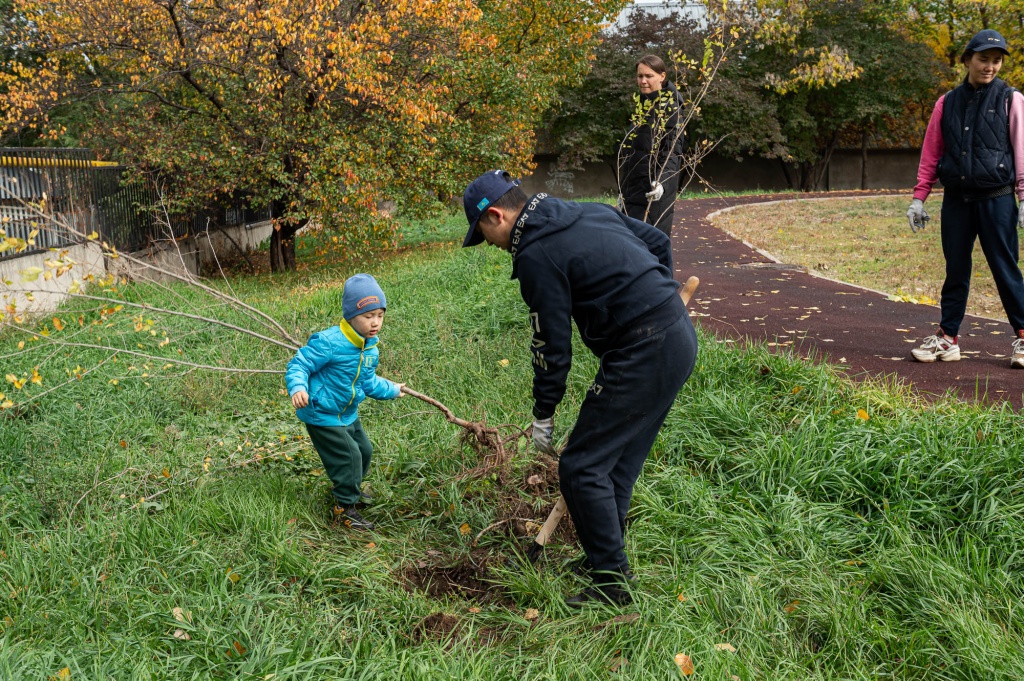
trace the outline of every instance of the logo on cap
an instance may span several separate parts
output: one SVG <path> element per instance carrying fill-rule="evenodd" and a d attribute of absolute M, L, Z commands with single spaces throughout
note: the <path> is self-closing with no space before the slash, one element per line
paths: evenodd
<path fill-rule="evenodd" d="M 368 305 L 373 304 L 380 304 L 379 296 L 373 295 L 372 296 L 368 296 L 361 299 L 356 303 L 356 308 L 361 309 Z"/>
<path fill-rule="evenodd" d="M 477 210 L 482 210 L 487 206 L 490 204 L 490 200 L 486 197 L 484 197 L 477 205 Z"/>

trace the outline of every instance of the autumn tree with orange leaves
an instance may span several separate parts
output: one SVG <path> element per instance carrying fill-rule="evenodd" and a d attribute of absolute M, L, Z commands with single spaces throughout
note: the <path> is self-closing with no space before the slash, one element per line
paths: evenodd
<path fill-rule="evenodd" d="M 242 194 L 257 208 L 271 205 L 276 219 L 270 254 L 272 270 L 295 268 L 294 233 L 309 223 L 336 231 L 349 251 L 389 244 L 393 232 L 378 207 L 385 199 L 406 212 L 422 211 L 459 193 L 470 176 L 499 165 L 518 175 L 529 169 L 535 124 L 562 87 L 585 74 L 599 27 L 625 4 L 624 0 L 483 0 L 274 0 L 15 0 L 25 19 L 16 40 L 21 52 L 38 51 L 46 56 L 37 61 L 8 62 L 0 72 L 0 119 L 5 131 L 32 128 L 55 137 L 66 132 L 47 115 L 58 106 L 91 104 L 77 138 L 142 172 L 158 174 L 173 209 L 186 211 Z"/>

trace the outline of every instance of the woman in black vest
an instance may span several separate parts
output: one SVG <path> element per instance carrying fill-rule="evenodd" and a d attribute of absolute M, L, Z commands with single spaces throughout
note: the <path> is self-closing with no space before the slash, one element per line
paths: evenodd
<path fill-rule="evenodd" d="M 655 226 L 667 235 L 671 234 L 674 204 L 678 190 L 685 140 L 684 131 L 680 124 L 682 98 L 673 83 L 668 80 L 665 62 L 655 55 L 646 55 L 637 62 L 636 71 L 639 93 L 633 96 L 636 108 L 631 119 L 631 126 L 620 146 L 617 158 L 617 172 L 620 208 L 629 216 Z"/>
<path fill-rule="evenodd" d="M 959 361 L 958 332 L 965 313 L 970 283 L 974 242 L 977 237 L 994 277 L 1000 298 L 1014 332 L 1010 364 L 1011 368 L 1024 368 L 1024 278 L 1019 267 L 1018 228 L 1024 224 L 1024 210 L 1019 210 L 1014 196 L 1024 202 L 1024 96 L 996 76 L 1009 52 L 1002 36 L 994 30 L 982 30 L 971 39 L 960 59 L 968 71 L 962 84 L 937 100 L 925 136 L 913 201 L 906 214 L 913 232 L 924 227 L 929 218 L 922 205 L 938 179 L 945 189 L 941 211 L 941 240 L 947 270 L 941 293 L 941 320 L 937 332 L 911 353 L 918 362 Z"/>

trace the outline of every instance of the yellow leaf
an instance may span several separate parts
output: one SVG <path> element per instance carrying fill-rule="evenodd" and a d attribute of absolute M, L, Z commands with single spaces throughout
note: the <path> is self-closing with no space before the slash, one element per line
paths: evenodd
<path fill-rule="evenodd" d="M 677 600 L 680 602 L 687 602 L 687 598 L 684 594 L 680 593 L 679 595 L 678 593 Z"/>
<path fill-rule="evenodd" d="M 736 652 L 736 648 L 728 643 L 719 643 L 714 645 L 715 650 L 730 652 Z"/>
<path fill-rule="evenodd" d="M 794 387 L 791 391 L 792 394 L 796 394 L 800 392 L 803 388 L 802 386 L 794 386 Z"/>
<path fill-rule="evenodd" d="M 29 267 L 21 272 L 23 282 L 31 282 L 36 280 L 43 271 L 43 269 L 39 267 Z"/>
<path fill-rule="evenodd" d="M 863 420 L 869 420 L 870 417 L 867 411 L 863 409 L 858 409 L 857 414 L 857 418 Z"/>
<path fill-rule="evenodd" d="M 784 613 L 791 614 L 797 610 L 800 604 L 800 600 L 794 600 L 789 604 L 784 607 Z"/>
<path fill-rule="evenodd" d="M 540 614 L 538 609 L 530 608 L 525 611 L 524 618 L 530 621 L 538 620 Z"/>
<path fill-rule="evenodd" d="M 54 327 L 57 331 L 61 331 L 64 327 L 64 323 L 58 317 L 53 317 L 52 320 Z"/>
<path fill-rule="evenodd" d="M 372 549 L 376 548 L 377 544 L 374 542 L 368 542 L 365 547 L 368 549 Z"/>
<path fill-rule="evenodd" d="M 92 231 L 87 237 L 88 240 L 95 240 L 99 238 L 99 234 L 95 231 Z"/>
<path fill-rule="evenodd" d="M 178 628 L 173 633 L 174 638 L 182 640 L 187 641 L 191 640 L 191 636 L 186 632 L 182 629 Z"/>
<path fill-rule="evenodd" d="M 161 472 L 162 476 L 166 478 L 170 478 L 171 474 L 167 468 L 163 468 Z"/>
<path fill-rule="evenodd" d="M 498 363 L 500 367 L 505 367 L 509 366 L 509 360 L 507 359 L 500 359 Z"/>
<path fill-rule="evenodd" d="M 0 409 L 8 409 L 15 405 L 14 404 L 11 400 L 7 399 L 0 403 Z"/>
<path fill-rule="evenodd" d="M 233 572 L 232 568 L 227 568 L 226 574 L 229 580 L 233 583 L 238 583 L 241 577 L 238 573 Z"/>
<path fill-rule="evenodd" d="M 463 523 L 459 528 L 459 532 L 463 535 L 468 535 L 471 531 L 471 526 L 467 523 Z"/>
<path fill-rule="evenodd" d="M 689 676 L 694 674 L 694 668 L 692 660 L 689 655 L 679 653 L 675 655 L 674 660 L 681 673 L 685 676 Z"/>
<path fill-rule="evenodd" d="M 42 383 L 42 379 L 38 371 L 34 367 L 33 372 L 31 379 L 30 379 L 32 383 L 39 385 Z"/>

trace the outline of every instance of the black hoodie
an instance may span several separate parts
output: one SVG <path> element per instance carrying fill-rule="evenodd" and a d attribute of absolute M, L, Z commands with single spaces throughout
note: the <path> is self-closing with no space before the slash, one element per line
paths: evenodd
<path fill-rule="evenodd" d="M 572 325 L 574 319 L 585 345 L 599 357 L 609 350 L 628 344 L 636 332 L 651 334 L 668 327 L 686 312 L 678 296 L 678 283 L 674 280 L 670 239 L 651 225 L 631 218 L 604 204 L 561 201 L 542 193 L 530 198 L 511 232 L 512 278 L 519 279 L 522 297 L 528 305 L 533 328 L 534 414 L 537 418 L 551 417 L 564 394 L 566 377 L 571 364 Z"/>

